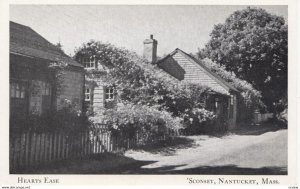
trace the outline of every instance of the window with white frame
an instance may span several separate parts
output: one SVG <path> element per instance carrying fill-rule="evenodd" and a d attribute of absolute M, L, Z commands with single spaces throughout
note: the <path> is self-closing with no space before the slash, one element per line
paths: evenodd
<path fill-rule="evenodd" d="M 115 98 L 114 93 L 115 92 L 113 87 L 106 87 L 105 90 L 105 100 L 113 100 Z"/>
<path fill-rule="evenodd" d="M 25 86 L 20 83 L 12 82 L 10 85 L 10 97 L 15 98 L 24 99 L 25 97 L 25 90 L 26 90 Z"/>
<path fill-rule="evenodd" d="M 47 82 L 43 81 L 41 82 L 40 82 L 42 86 L 41 91 L 42 95 L 42 99 L 41 106 L 42 107 L 41 112 L 44 113 L 49 112 L 51 109 L 52 102 L 51 97 L 52 99 L 51 90 L 51 84 Z"/>
<path fill-rule="evenodd" d="M 14 80 L 10 82 L 10 112 L 12 115 L 25 116 L 28 109 L 27 102 L 28 102 L 27 95 L 27 84 L 26 82 Z"/>
<path fill-rule="evenodd" d="M 86 101 L 90 102 L 91 100 L 91 88 L 87 87 L 85 89 L 85 101 Z"/>
<path fill-rule="evenodd" d="M 42 90 L 42 95 L 50 96 L 51 94 L 51 87 L 50 83 L 47 83 L 43 82 L 42 85 L 43 85 Z"/>
<path fill-rule="evenodd" d="M 83 62 L 84 67 L 89 69 L 90 68 L 95 68 L 96 66 L 96 60 L 95 56 L 92 56 L 88 57 L 84 57 L 82 60 L 82 64 Z"/>

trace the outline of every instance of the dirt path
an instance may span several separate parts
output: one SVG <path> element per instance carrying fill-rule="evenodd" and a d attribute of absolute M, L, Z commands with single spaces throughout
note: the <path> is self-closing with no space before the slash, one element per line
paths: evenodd
<path fill-rule="evenodd" d="M 125 156 L 141 161 L 152 161 L 153 163 L 142 166 L 141 168 L 145 171 L 155 172 L 157 170 L 168 172 L 176 172 L 180 173 L 185 171 L 195 173 L 203 171 L 203 167 L 211 168 L 211 170 L 216 169 L 222 172 L 222 168 L 229 170 L 234 168 L 234 171 L 243 171 L 247 172 L 247 170 L 239 170 L 242 169 L 250 169 L 256 173 L 255 170 L 263 170 L 257 172 L 263 174 L 267 169 L 272 173 L 271 169 L 280 174 L 285 174 L 287 166 L 287 130 L 280 130 L 273 132 L 268 132 L 261 135 L 230 135 L 219 138 L 215 137 L 201 136 L 195 136 L 187 137 L 185 138 L 194 141 L 192 145 L 186 148 L 182 147 L 173 147 L 164 149 L 147 151 L 126 151 Z M 230 170 L 228 174 L 233 173 Z"/>

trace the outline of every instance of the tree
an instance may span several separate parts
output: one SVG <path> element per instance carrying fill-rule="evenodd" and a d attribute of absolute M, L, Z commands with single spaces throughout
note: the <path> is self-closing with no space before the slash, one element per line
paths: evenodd
<path fill-rule="evenodd" d="M 63 53 L 64 53 L 62 44 L 59 42 L 55 44 L 56 47 Z"/>
<path fill-rule="evenodd" d="M 211 37 L 205 48 L 198 52 L 198 58 L 209 58 L 221 65 L 225 66 L 226 70 L 234 72 L 238 78 L 246 80 L 250 83 L 258 90 L 262 92 L 263 101 L 267 106 L 269 110 L 274 111 L 274 106 L 281 102 L 285 102 L 287 91 L 287 62 L 288 44 L 287 40 L 288 32 L 288 28 L 283 17 L 272 15 L 262 9 L 248 7 L 247 9 L 235 12 L 227 18 L 224 24 L 215 25 L 210 35 Z"/>

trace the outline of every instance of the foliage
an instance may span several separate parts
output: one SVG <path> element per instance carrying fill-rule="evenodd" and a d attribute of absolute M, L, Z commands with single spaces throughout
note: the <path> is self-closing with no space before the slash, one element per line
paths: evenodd
<path fill-rule="evenodd" d="M 132 106 L 145 108 L 147 106 L 155 109 L 157 117 L 159 113 L 163 115 L 168 111 L 174 120 L 188 113 L 194 108 L 205 108 L 201 106 L 201 98 L 204 96 L 214 92 L 207 87 L 196 84 L 187 83 L 178 81 L 174 78 L 161 70 L 156 66 L 151 64 L 144 59 L 138 56 L 137 54 L 124 49 L 118 48 L 112 45 L 94 41 L 89 41 L 76 51 L 75 59 L 79 61 L 83 57 L 93 57 L 103 65 L 95 70 L 87 70 L 87 77 L 89 80 L 93 80 L 101 78 L 105 85 L 114 85 L 117 89 L 118 95 L 118 99 L 121 103 L 128 104 L 132 104 Z M 119 115 L 117 110 L 108 110 L 118 115 Z M 154 116 L 149 116 L 153 119 L 152 123 L 156 123 L 156 120 Z M 133 111 L 132 113 L 139 115 L 138 112 Z M 147 111 L 141 111 L 147 116 Z"/>
<path fill-rule="evenodd" d="M 158 110 L 156 108 L 145 105 L 123 104 L 119 103 L 117 109 L 107 109 L 104 113 L 104 117 L 100 119 L 101 118 L 97 116 L 91 117 L 91 122 L 95 124 L 101 122 L 105 123 L 110 126 L 110 130 L 114 132 L 118 132 L 128 134 L 129 137 L 133 138 L 137 132 L 143 135 L 144 142 L 146 142 L 152 138 L 159 136 L 163 134 L 167 134 L 169 129 L 176 130 L 180 129 L 182 126 L 179 118 L 174 118 L 170 113 L 166 111 Z"/>
<path fill-rule="evenodd" d="M 185 111 L 187 112 L 183 114 L 183 121 L 185 126 L 185 130 L 193 134 L 199 134 L 199 130 L 200 131 L 204 129 L 204 126 L 211 126 L 216 117 L 213 113 L 213 112 L 207 110 L 203 108 L 195 108 Z"/>
<path fill-rule="evenodd" d="M 60 61 L 58 62 L 51 62 L 48 67 L 51 72 L 53 73 L 54 77 L 52 83 L 54 87 L 55 85 L 54 91 L 55 89 L 55 95 L 58 96 L 61 91 L 62 91 L 64 86 L 62 85 L 63 81 L 64 73 L 67 68 L 67 63 Z"/>
<path fill-rule="evenodd" d="M 229 71 L 235 72 L 237 77 L 245 80 L 252 84 L 254 88 L 262 92 L 263 101 L 271 111 L 273 103 L 278 103 L 287 91 L 287 53 L 288 49 L 287 40 L 288 27 L 285 23 L 284 18 L 270 14 L 262 9 L 248 7 L 247 9 L 235 12 L 227 18 L 224 24 L 215 25 L 213 30 L 210 34 L 211 38 L 204 48 L 198 54 L 200 58 L 208 57 L 219 64 L 225 67 Z"/>
<path fill-rule="evenodd" d="M 234 72 L 230 71 L 226 71 L 225 66 L 223 65 L 218 64 L 207 58 L 203 58 L 205 59 L 200 60 L 203 64 L 213 72 L 215 73 L 226 81 L 239 90 L 242 98 L 242 102 L 246 105 L 244 106 L 248 108 L 259 109 L 264 109 L 265 107 L 264 103 L 261 100 L 262 96 L 260 91 L 258 91 L 248 82 L 244 80 L 237 78 Z"/>
<path fill-rule="evenodd" d="M 55 44 L 55 48 L 56 46 L 57 48 L 61 53 L 65 53 L 63 50 L 63 45 L 59 42 Z"/>
<path fill-rule="evenodd" d="M 123 104 L 119 103 L 118 107 L 115 111 L 111 109 L 107 109 L 104 115 L 104 121 L 111 124 L 114 129 L 119 130 L 125 127 L 137 127 L 142 128 L 146 130 L 152 130 L 158 133 L 162 129 L 172 128 L 177 129 L 181 128 L 180 119 L 172 117 L 170 113 L 166 111 L 157 110 L 156 108 L 144 105 Z"/>

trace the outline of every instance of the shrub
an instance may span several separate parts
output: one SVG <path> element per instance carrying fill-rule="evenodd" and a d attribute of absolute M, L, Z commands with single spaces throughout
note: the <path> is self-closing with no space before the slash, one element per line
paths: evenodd
<path fill-rule="evenodd" d="M 194 134 L 198 134 L 202 132 L 207 128 L 204 127 L 211 127 L 213 122 L 214 121 L 216 117 L 213 112 L 206 110 L 203 108 L 194 108 L 186 111 L 182 116 L 184 121 L 185 129 L 188 133 Z"/>
<path fill-rule="evenodd" d="M 140 133 L 145 143 L 153 138 L 166 134 L 167 135 L 169 129 L 176 130 L 180 129 L 182 127 L 180 118 L 172 117 L 170 113 L 166 111 L 156 109 L 156 108 L 145 105 L 123 104 L 119 103 L 118 108 L 114 109 L 108 109 L 104 112 L 104 116 L 105 117 L 101 118 L 97 115 L 90 118 L 91 122 L 95 124 L 104 123 L 108 125 L 110 130 L 114 132 L 119 132 L 128 134 L 131 138 L 135 136 L 136 132 Z"/>

